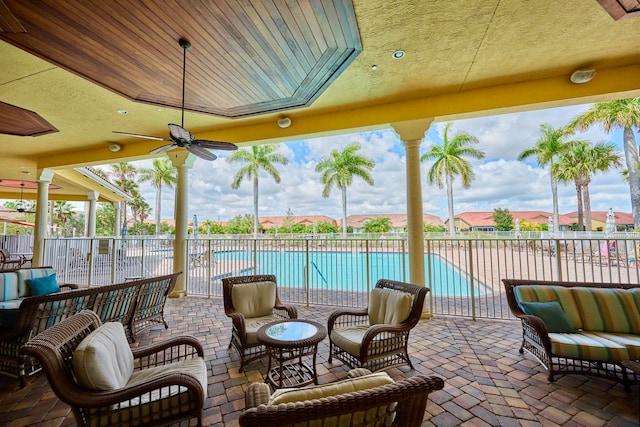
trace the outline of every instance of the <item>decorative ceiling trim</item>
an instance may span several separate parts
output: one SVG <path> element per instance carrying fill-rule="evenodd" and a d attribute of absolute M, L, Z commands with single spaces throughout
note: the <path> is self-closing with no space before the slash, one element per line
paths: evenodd
<path fill-rule="evenodd" d="M 20 136 L 29 136 L 33 137 L 51 133 L 58 132 L 56 128 L 38 114 L 34 112 L 6 103 L 0 101 L 0 134 L 4 134 Z"/>
<path fill-rule="evenodd" d="M 19 21 L 7 6 L 3 0 L 0 0 L 0 33 L 24 33 L 26 32 L 25 28 L 21 25 Z"/>
<path fill-rule="evenodd" d="M 619 20 L 625 18 L 637 17 L 640 16 L 640 0 L 598 0 L 598 2 L 615 20 Z"/>
<path fill-rule="evenodd" d="M 187 56 L 185 95 L 185 109 L 228 118 L 239 118 L 309 106 L 340 75 L 363 49 L 352 2 L 348 0 L 290 0 L 286 1 L 248 0 L 237 5 L 233 2 L 184 2 L 177 0 L 158 2 L 127 2 L 125 15 L 113 2 L 87 2 L 83 0 L 67 0 L 63 2 L 46 2 L 39 0 L 0 0 L 15 19 L 24 26 L 24 33 L 0 32 L 0 38 L 22 49 L 132 100 L 164 107 L 180 108 L 182 103 L 182 51 L 176 41 L 181 37 L 189 40 L 192 46 Z"/>

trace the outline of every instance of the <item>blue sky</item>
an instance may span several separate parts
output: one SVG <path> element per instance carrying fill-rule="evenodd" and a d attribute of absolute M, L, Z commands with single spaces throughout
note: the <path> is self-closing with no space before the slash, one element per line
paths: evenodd
<path fill-rule="evenodd" d="M 340 192 L 334 188 L 328 198 L 323 198 L 319 174 L 315 172 L 316 164 L 333 149 L 339 149 L 352 142 L 359 142 L 362 146 L 361 153 L 373 159 L 377 165 L 372 173 L 374 184 L 373 188 L 357 178 L 347 192 L 347 214 L 388 213 L 406 213 L 405 152 L 403 145 L 392 130 L 378 131 L 312 139 L 280 144 L 279 151 L 289 159 L 289 165 L 277 165 L 282 181 L 278 184 L 266 174 L 260 174 L 259 207 L 261 216 L 285 215 L 289 209 L 296 215 L 326 215 L 338 219 L 342 216 Z M 496 208 L 505 208 L 511 211 L 526 210 L 552 210 L 550 186 L 548 171 L 537 166 L 534 161 L 520 162 L 516 158 L 525 149 L 534 145 L 538 137 L 540 124 L 547 123 L 555 127 L 564 125 L 577 115 L 588 109 L 589 105 L 575 106 L 454 121 L 451 132 L 466 131 L 477 137 L 480 143 L 477 147 L 485 152 L 485 159 L 471 161 L 476 177 L 469 189 L 464 189 L 458 179 L 454 184 L 454 204 L 456 213 L 467 211 L 491 211 Z M 208 219 L 226 221 L 237 215 L 252 213 L 253 207 L 252 183 L 245 180 L 238 190 L 231 189 L 231 180 L 239 168 L 240 164 L 228 164 L 225 159 L 228 153 L 220 151 L 218 160 L 211 162 L 198 159 L 189 173 L 189 215 L 197 214 L 200 220 Z M 619 170 L 594 176 L 590 189 L 593 210 L 607 211 L 611 206 L 615 211 L 631 212 L 628 184 L 622 182 Z M 425 213 L 436 215 L 445 220 L 447 216 L 446 190 L 427 184 L 427 172 L 432 163 L 422 164 L 423 200 Z M 595 141 L 609 141 L 615 144 L 622 154 L 622 132 L 618 131 L 608 135 L 599 127 L 594 127 L 578 137 Z M 574 185 L 568 184 L 559 186 L 560 213 L 577 210 Z M 445 122 L 433 124 L 421 146 L 421 152 L 426 151 L 431 144 L 440 143 Z M 162 218 L 172 218 L 174 209 L 173 189 L 162 188 Z M 155 207 L 155 190 L 147 184 L 141 184 L 141 191 L 151 206 Z M 134 162 L 137 166 L 149 165 L 150 161 Z"/>

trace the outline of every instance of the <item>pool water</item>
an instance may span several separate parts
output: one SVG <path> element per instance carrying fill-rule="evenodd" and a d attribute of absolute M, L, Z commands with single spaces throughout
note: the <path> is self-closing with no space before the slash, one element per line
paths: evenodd
<path fill-rule="evenodd" d="M 379 252 L 315 252 L 293 251 L 259 251 L 255 253 L 251 251 L 225 251 L 216 253 L 216 260 L 242 261 L 256 266 L 254 274 L 275 274 L 280 286 L 303 287 L 308 283 L 308 287 L 319 289 L 367 292 L 381 278 L 403 281 L 407 281 L 409 277 L 409 262 L 407 254 Z M 449 265 L 434 254 L 429 257 L 425 256 L 425 276 L 431 275 L 431 281 L 426 280 L 434 295 L 443 296 L 470 296 L 470 285 L 465 273 Z M 473 294 L 483 295 L 482 285 L 477 282 Z"/>

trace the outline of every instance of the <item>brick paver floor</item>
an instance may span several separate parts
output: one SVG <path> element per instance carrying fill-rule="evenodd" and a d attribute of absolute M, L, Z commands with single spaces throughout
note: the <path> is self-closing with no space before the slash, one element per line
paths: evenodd
<path fill-rule="evenodd" d="M 594 379 L 576 375 L 560 377 L 553 383 L 547 382 L 546 373 L 533 358 L 518 353 L 521 328 L 517 321 L 476 320 L 448 317 L 438 317 L 427 320 L 422 320 L 412 333 L 409 348 L 416 371 L 404 367 L 388 369 L 388 373 L 395 379 L 422 373 L 445 378 L 445 389 L 430 394 L 423 426 L 638 426 L 638 386 L 628 394 L 623 387 L 606 380 Z M 170 329 L 166 330 L 159 326 L 139 335 L 140 344 L 161 340 L 171 335 L 192 334 L 203 344 L 210 369 L 208 392 L 204 414 L 205 425 L 214 426 L 237 426 L 239 416 L 244 408 L 244 393 L 249 383 L 263 381 L 266 370 L 266 359 L 246 366 L 243 373 L 238 373 L 239 359 L 236 351 L 227 349 L 230 336 L 230 320 L 225 317 L 222 300 L 187 297 L 168 301 L 166 313 Z M 35 374 L 24 389 L 20 389 L 16 381 L 0 375 L 0 426 L 70 426 L 76 424 L 70 408 L 55 397 L 43 374 Z M 328 383 L 345 377 L 348 368 L 339 361 L 327 362 L 328 338 L 319 344 L 318 363 L 319 383 Z M 300 307 L 298 317 L 323 321 L 334 307 Z"/>

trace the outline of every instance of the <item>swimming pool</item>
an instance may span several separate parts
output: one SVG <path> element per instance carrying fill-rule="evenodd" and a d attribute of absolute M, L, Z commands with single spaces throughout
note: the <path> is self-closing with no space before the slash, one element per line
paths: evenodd
<path fill-rule="evenodd" d="M 217 251 L 215 255 L 217 260 L 248 263 L 255 266 L 255 274 L 275 274 L 280 286 L 303 287 L 308 283 L 309 288 L 318 289 L 367 292 L 380 278 L 407 281 L 409 277 L 409 265 L 408 254 L 381 252 L 344 252 L 330 251 L 324 252 L 282 251 Z M 449 265 L 436 255 L 425 256 L 425 275 L 431 274 L 430 288 L 432 293 L 439 296 L 458 296 L 465 297 L 470 295 L 470 285 L 465 273 Z M 476 283 L 474 292 L 475 296 L 484 294 L 482 284 Z"/>

